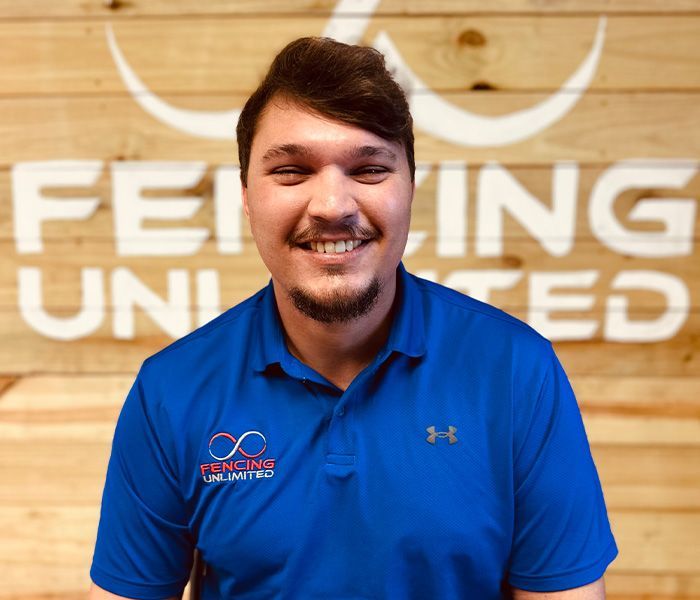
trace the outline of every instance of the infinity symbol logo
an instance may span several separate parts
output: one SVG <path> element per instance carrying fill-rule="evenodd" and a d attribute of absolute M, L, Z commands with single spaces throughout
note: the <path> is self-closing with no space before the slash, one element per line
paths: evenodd
<path fill-rule="evenodd" d="M 223 431 L 212 436 L 209 443 L 209 454 L 215 459 L 221 461 L 227 460 L 234 456 L 235 452 L 240 452 L 245 458 L 255 458 L 263 454 L 266 448 L 266 440 L 263 434 L 257 431 L 247 431 L 237 440 L 230 434 Z M 254 454 L 249 454 L 240 447 L 244 439 L 252 435 L 257 435 L 263 440 L 263 446 L 261 450 Z M 227 455 L 223 456 L 217 456 L 212 450 L 212 445 L 216 439 L 224 437 L 233 443 L 233 447 Z"/>

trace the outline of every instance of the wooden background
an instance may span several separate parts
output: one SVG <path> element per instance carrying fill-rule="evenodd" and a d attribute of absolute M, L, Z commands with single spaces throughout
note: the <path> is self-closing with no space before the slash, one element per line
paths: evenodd
<path fill-rule="evenodd" d="M 603 55 L 590 88 L 568 116 L 531 139 L 499 148 L 461 148 L 417 130 L 417 160 L 434 166 L 417 193 L 413 227 L 430 233 L 424 246 L 405 262 L 410 269 L 434 269 L 440 277 L 458 269 L 522 268 L 527 275 L 511 291 L 495 293 L 491 301 L 521 317 L 526 316 L 528 272 L 598 269 L 601 275 L 589 292 L 596 300 L 584 316 L 602 321 L 612 279 L 621 269 L 654 269 L 681 277 L 690 291 L 692 307 L 684 326 L 670 341 L 627 345 L 604 341 L 599 328 L 592 340 L 555 344 L 576 390 L 603 485 L 620 554 L 606 575 L 608 594 L 614 600 L 638 598 L 700 598 L 700 265 L 696 222 L 693 255 L 669 259 L 628 257 L 605 248 L 592 234 L 587 219 L 587 199 L 597 178 L 616 161 L 632 158 L 700 158 L 700 0 L 383 0 L 363 36 L 369 43 L 380 29 L 388 31 L 407 62 L 428 86 L 462 107 L 483 114 L 501 114 L 529 107 L 559 88 L 590 49 L 600 14 L 609 18 Z M 107 49 L 104 24 L 110 23 L 129 62 L 153 91 L 182 109 L 223 110 L 240 106 L 280 46 L 297 36 L 321 34 L 334 6 L 333 0 L 179 0 L 33 0 L 0 0 L 0 594 L 0 598 L 80 598 L 86 589 L 105 468 L 116 415 L 141 360 L 171 341 L 142 311 L 137 311 L 135 340 L 115 340 L 109 300 L 103 324 L 92 334 L 74 342 L 51 340 L 30 328 L 18 310 L 17 274 L 20 267 L 38 267 L 43 275 L 43 304 L 52 315 L 67 316 L 80 310 L 80 267 L 102 268 L 108 300 L 111 272 L 125 266 L 155 292 L 165 297 L 167 269 L 217 269 L 220 275 L 222 310 L 264 285 L 267 276 L 246 231 L 241 255 L 220 255 L 213 235 L 193 257 L 123 257 L 115 252 L 110 166 L 113 161 L 206 161 L 207 173 L 191 193 L 205 198 L 196 216 L 175 225 L 213 228 L 212 179 L 217 166 L 236 163 L 236 143 L 201 139 L 175 131 L 147 115 L 128 94 Z M 475 181 L 481 164 L 497 159 L 545 205 L 549 202 L 553 161 L 575 160 L 580 170 L 576 233 L 572 254 L 552 258 L 517 222 L 507 218 L 503 256 L 477 259 L 473 250 Z M 46 223 L 43 228 L 44 250 L 38 254 L 19 254 L 13 232 L 12 167 L 22 161 L 90 159 L 104 161 L 104 171 L 92 188 L 56 191 L 56 195 L 100 196 L 99 208 L 90 220 Z M 469 179 L 468 253 L 463 259 L 435 257 L 435 164 L 447 159 L 467 162 Z M 656 294 L 640 293 L 632 299 L 636 315 L 654 315 L 663 309 Z M 695 176 L 684 190 L 642 190 L 657 197 L 700 198 L 700 177 Z M 623 194 L 615 208 L 622 221 L 643 193 Z"/>

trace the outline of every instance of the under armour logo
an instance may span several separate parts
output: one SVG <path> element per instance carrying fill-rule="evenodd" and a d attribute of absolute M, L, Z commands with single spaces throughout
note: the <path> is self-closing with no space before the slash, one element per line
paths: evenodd
<path fill-rule="evenodd" d="M 430 434 L 426 439 L 426 441 L 434 445 L 436 438 L 449 438 L 449 443 L 452 444 L 457 442 L 458 438 L 454 435 L 458 428 L 450 425 L 447 432 L 436 432 L 435 426 L 426 427 L 426 431 Z"/>

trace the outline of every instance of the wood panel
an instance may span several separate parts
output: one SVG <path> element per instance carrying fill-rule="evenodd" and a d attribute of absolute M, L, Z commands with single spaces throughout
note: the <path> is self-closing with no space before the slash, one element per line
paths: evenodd
<path fill-rule="evenodd" d="M 83 589 L 83 595 L 89 586 L 89 571 L 99 513 L 99 506 L 95 502 L 92 506 L 76 507 L 61 507 L 47 506 L 33 510 L 22 506 L 3 506 L 0 516 L 0 528 L 3 532 L 3 542 L 0 546 L 0 562 L 3 566 L 3 588 L 2 597 L 19 597 L 52 592 L 77 594 Z"/>
<path fill-rule="evenodd" d="M 700 340 L 696 333 L 689 333 L 688 337 L 675 338 L 671 341 L 648 344 L 615 344 L 608 342 L 560 342 L 555 344 L 557 354 L 569 375 L 600 375 L 612 377 L 641 376 L 651 373 L 660 377 L 695 376 L 700 370 Z M 687 324 L 689 331 L 696 332 L 700 323 L 694 315 Z"/>
<path fill-rule="evenodd" d="M 586 422 L 589 441 L 593 444 L 603 443 L 607 440 L 615 438 L 618 444 L 638 445 L 644 443 L 658 446 L 671 445 L 700 445 L 700 418 L 691 419 L 687 418 L 669 417 L 626 416 L 622 417 L 593 414 L 587 416 Z"/>
<path fill-rule="evenodd" d="M 157 294 L 167 299 L 166 277 L 169 268 L 185 269 L 193 281 L 198 269 L 217 269 L 220 280 L 221 311 L 248 296 L 267 283 L 267 275 L 243 222 L 243 252 L 238 255 L 220 254 L 212 237 L 194 256 L 118 257 L 113 234 L 112 198 L 108 170 L 93 189 L 65 191 L 99 196 L 103 203 L 90 221 L 56 221 L 43 227 L 44 248 L 41 254 L 18 254 L 12 239 L 9 172 L 0 172 L 0 195 L 7 194 L 0 221 L 0 285 L 0 321 L 7 340 L 15 340 L 3 354 L 6 372 L 25 372 L 40 369 L 79 371 L 130 370 L 146 355 L 170 341 L 150 319 L 141 313 L 136 316 L 138 338 L 135 347 L 113 339 L 112 322 L 113 315 L 110 277 L 117 267 L 125 267 Z M 562 344 L 562 357 L 572 373 L 608 373 L 646 374 L 651 363 L 655 373 L 686 375 L 698 368 L 700 269 L 696 246 L 691 256 L 666 259 L 633 257 L 607 248 L 592 236 L 587 214 L 587 196 L 604 169 L 597 167 L 581 167 L 575 234 L 571 254 L 564 257 L 553 257 L 511 217 L 504 219 L 503 256 L 488 258 L 475 256 L 476 188 L 479 166 L 469 166 L 466 255 L 461 258 L 438 258 L 436 248 L 436 172 L 429 175 L 419 188 L 414 205 L 413 230 L 427 232 L 425 244 L 405 262 L 411 271 L 433 271 L 439 281 L 461 269 L 521 269 L 523 277 L 508 291 L 493 291 L 489 301 L 520 318 L 527 319 L 527 306 L 540 311 L 529 299 L 530 272 L 537 271 L 553 272 L 594 269 L 600 272 L 595 285 L 576 291 L 590 295 L 594 303 L 590 311 L 558 314 L 560 318 L 593 319 L 600 324 L 591 344 Z M 690 316 L 675 340 L 658 344 L 644 344 L 619 353 L 617 345 L 601 342 L 607 298 L 614 293 L 613 278 L 623 270 L 651 270 L 674 275 L 686 284 L 691 298 Z M 43 278 L 42 306 L 57 317 L 75 314 L 81 305 L 80 268 L 102 268 L 106 298 L 103 326 L 87 339 L 71 345 L 71 353 L 62 353 L 65 343 L 43 338 L 18 317 L 17 278 L 20 267 L 39 268 Z M 622 194 L 615 204 L 621 221 L 642 197 L 698 197 L 700 177 L 695 177 L 684 190 L 639 190 Z M 551 171 L 545 168 L 509 167 L 511 174 L 547 205 L 551 194 Z M 190 220 L 171 225 L 206 228 L 214 235 L 211 170 L 194 190 L 174 192 L 203 196 L 203 208 Z M 630 301 L 630 318 L 651 319 L 666 310 L 666 301 L 658 292 L 624 292 Z M 189 287 L 193 309 L 197 291 L 192 281 Z M 694 245 L 700 237 L 700 221 L 696 220 Z"/>
<path fill-rule="evenodd" d="M 592 451 L 605 494 L 606 503 L 609 509 L 676 512 L 680 513 L 700 511 L 700 450 L 699 446 L 652 445 L 651 440 L 642 440 L 639 445 L 616 445 L 615 439 L 602 443 L 592 442 Z M 584 410 L 584 420 L 589 431 L 591 427 L 589 418 Z"/>
<path fill-rule="evenodd" d="M 190 322 L 194 328 L 194 311 L 197 305 L 196 270 L 205 268 L 219 271 L 220 312 L 251 294 L 267 283 L 267 276 L 252 243 L 245 244 L 243 254 L 235 257 L 220 255 L 209 241 L 196 257 L 172 258 L 117 257 L 110 241 L 54 239 L 49 240 L 42 255 L 12 256 L 10 242 L 0 243 L 6 250 L 0 264 L 0 328 L 1 332 L 0 357 L 6 374 L 43 369 L 78 371 L 127 370 L 134 368 L 143 357 L 169 342 L 162 330 L 139 309 L 136 313 L 136 330 L 138 337 L 134 345 L 113 339 L 112 323 L 113 313 L 111 277 L 117 267 L 124 267 L 162 298 L 167 299 L 167 271 L 177 266 L 189 275 Z M 536 311 L 542 309 L 528 296 L 529 270 L 556 272 L 573 269 L 598 269 L 600 277 L 593 287 L 566 291 L 587 294 L 593 301 L 591 310 L 558 312 L 554 318 L 593 319 L 600 324 L 591 342 L 560 345 L 562 356 L 571 373 L 619 373 L 645 375 L 652 364 L 654 374 L 685 375 L 700 367 L 700 338 L 697 334 L 700 318 L 697 303 L 700 280 L 696 257 L 658 265 L 658 259 L 629 259 L 594 247 L 593 251 L 581 251 L 565 260 L 544 256 L 534 242 L 505 240 L 508 253 L 505 257 L 490 259 L 464 258 L 437 261 L 429 249 L 423 255 L 405 260 L 409 270 L 432 269 L 441 281 L 454 269 L 512 268 L 514 257 L 520 257 L 518 268 L 524 269 L 521 280 L 510 290 L 493 292 L 489 300 L 522 319 L 527 319 L 527 306 Z M 621 270 L 650 269 L 677 275 L 690 290 L 692 302 L 686 322 L 673 340 L 656 344 L 626 345 L 625 353 L 618 352 L 618 345 L 602 342 L 602 323 L 605 317 L 607 298 L 614 293 L 612 280 Z M 43 291 L 41 301 L 46 310 L 57 317 L 67 317 L 78 312 L 81 302 L 80 269 L 86 267 L 101 268 L 105 301 L 102 325 L 94 334 L 70 345 L 71 353 L 62 352 L 67 343 L 49 340 L 32 330 L 18 315 L 17 274 L 21 267 L 38 268 L 42 277 Z M 630 301 L 629 316 L 634 319 L 654 319 L 666 309 L 665 300 L 656 292 L 624 292 Z M 103 308 L 91 305 L 90 310 Z"/>
<path fill-rule="evenodd" d="M 6 249 L 0 262 L 0 292 L 0 358 L 5 373 L 21 373 L 41 369 L 79 371 L 131 370 L 145 357 L 170 341 L 160 328 L 139 309 L 135 318 L 137 338 L 133 343 L 114 339 L 111 277 L 117 267 L 124 267 L 162 298 L 167 299 L 167 271 L 176 267 L 185 270 L 189 277 L 190 323 L 195 326 L 194 310 L 197 305 L 196 270 L 217 269 L 219 276 L 220 312 L 248 296 L 267 283 L 267 276 L 252 243 L 245 244 L 243 254 L 235 257 L 220 255 L 209 241 L 196 257 L 168 258 L 116 257 L 111 240 L 61 240 L 54 238 L 48 241 L 43 255 L 12 256 L 10 242 L 0 243 Z M 432 269 L 441 281 L 454 269 L 513 268 L 515 257 L 519 257 L 517 268 L 525 269 L 521 279 L 511 290 L 492 292 L 490 301 L 522 319 L 527 319 L 527 306 L 536 311 L 542 308 L 529 299 L 529 270 L 556 272 L 573 269 L 598 269 L 599 279 L 593 287 L 564 291 L 568 293 L 583 293 L 591 297 L 593 304 L 591 310 L 558 312 L 554 318 L 592 319 L 599 323 L 598 329 L 590 342 L 558 344 L 562 359 L 570 373 L 646 375 L 650 373 L 670 375 L 687 375 L 700 372 L 700 312 L 697 306 L 700 280 L 696 256 L 659 265 L 658 259 L 629 259 L 595 247 L 592 251 L 582 250 L 565 260 L 544 256 L 534 242 L 506 240 L 507 256 L 493 259 L 445 259 L 438 262 L 428 248 L 424 254 L 405 260 L 409 270 Z M 605 318 L 607 298 L 613 293 L 612 280 L 621 270 L 650 269 L 677 275 L 690 290 L 692 302 L 686 322 L 673 340 L 652 344 L 627 345 L 621 354 L 619 346 L 602 341 L 602 324 Z M 35 332 L 19 316 L 17 293 L 17 273 L 21 267 L 38 268 L 42 277 L 43 291 L 41 301 L 46 310 L 57 317 L 67 317 L 78 312 L 81 302 L 80 267 L 101 268 L 105 300 L 102 324 L 96 332 L 78 342 L 69 343 L 71 352 L 65 352 L 66 342 L 50 340 Z M 665 301 L 657 292 L 624 292 L 630 301 L 629 316 L 634 319 L 654 319 L 666 309 Z"/>
<path fill-rule="evenodd" d="M 44 306 L 69 312 L 81 306 L 80 268 L 92 267 L 104 269 L 105 279 L 118 267 L 128 268 L 142 281 L 163 297 L 167 297 L 166 272 L 172 268 L 188 269 L 192 274 L 199 269 L 216 269 L 219 275 L 222 294 L 225 298 L 249 296 L 267 282 L 266 272 L 252 241 L 246 238 L 242 253 L 234 256 L 221 254 L 213 241 L 204 243 L 196 255 L 183 257 L 175 254 L 156 257 L 126 257 L 117 255 L 113 241 L 88 239 L 64 240 L 54 238 L 47 241 L 41 254 L 15 256 L 12 251 L 14 242 L 0 240 L 0 251 L 9 253 L 0 262 L 0 311 L 17 306 L 17 276 L 19 268 L 38 268 L 44 276 Z M 521 310 L 529 305 L 528 296 L 529 277 L 532 272 L 558 272 L 596 270 L 598 275 L 594 285 L 571 289 L 596 296 L 592 312 L 604 312 L 606 299 L 615 290 L 613 279 L 622 271 L 649 270 L 671 275 L 684 282 L 692 298 L 696 299 L 691 306 L 696 309 L 700 282 L 698 262 L 695 255 L 669 263 L 658 264 L 660 259 L 620 256 L 598 244 L 579 244 L 576 253 L 566 258 L 548 256 L 538 242 L 520 239 L 504 239 L 504 256 L 490 258 L 469 256 L 462 258 L 439 258 L 432 252 L 433 236 L 413 256 L 404 260 L 411 271 L 437 274 L 439 281 L 460 270 L 509 269 L 522 272 L 522 277 L 508 290 L 492 292 L 490 299 L 506 310 Z M 650 312 L 661 311 L 666 307 L 666 299 L 657 292 L 639 290 L 625 292 L 631 299 L 630 311 Z"/>
<path fill-rule="evenodd" d="M 219 165 L 236 163 L 235 141 L 209 141 L 177 132 L 143 112 L 126 91 L 107 48 L 104 26 L 111 23 L 127 60 L 151 88 L 176 107 L 219 111 L 240 106 L 278 47 L 295 36 L 321 33 L 331 17 L 335 0 L 261 1 L 72 0 L 0 1 L 0 313 L 0 582 L 0 599 L 84 598 L 97 521 L 100 495 L 116 417 L 141 360 L 172 341 L 141 309 L 136 311 L 136 340 L 114 340 L 110 274 L 123 265 L 164 298 L 166 270 L 183 267 L 192 279 L 197 269 L 212 268 L 219 272 L 222 310 L 266 284 L 267 276 L 243 223 L 242 254 L 224 255 L 216 248 L 213 175 Z M 700 305 L 699 220 L 695 214 L 691 255 L 664 259 L 635 257 L 606 248 L 593 234 L 587 214 L 592 186 L 615 161 L 641 157 L 697 160 L 700 155 L 700 2 L 696 0 L 493 0 L 381 0 L 368 21 L 364 41 L 385 30 L 427 87 L 413 92 L 417 99 L 434 91 L 459 107 L 481 115 L 502 115 L 529 108 L 549 97 L 579 65 L 591 47 L 600 14 L 608 15 L 603 53 L 589 90 L 567 116 L 532 138 L 503 148 L 464 148 L 417 128 L 417 159 L 435 167 L 419 187 L 413 207 L 412 230 L 425 232 L 425 243 L 406 263 L 410 270 L 432 270 L 440 280 L 458 269 L 522 269 L 524 277 L 509 291 L 492 293 L 491 301 L 524 319 L 527 315 L 530 272 L 597 269 L 601 275 L 588 292 L 594 299 L 591 311 L 558 313 L 559 318 L 595 319 L 599 326 L 592 340 L 554 344 L 575 388 L 621 554 L 606 574 L 608 599 L 700 600 L 700 567 L 695 549 L 700 532 Z M 124 257 L 116 255 L 110 160 L 202 160 L 208 165 L 205 177 L 192 190 L 159 191 L 154 194 L 203 196 L 203 207 L 187 222 L 147 222 L 147 227 L 206 227 L 213 235 L 193 257 Z M 573 160 L 580 169 L 572 253 L 551 257 L 513 217 L 503 219 L 503 255 L 487 259 L 476 255 L 477 183 L 481 166 L 496 160 L 548 207 L 551 203 L 553 162 Z M 13 233 L 11 169 L 18 161 L 93 159 L 105 161 L 105 170 L 93 189 L 47 189 L 46 194 L 99 196 L 101 204 L 91 220 L 46 223 L 43 227 L 44 249 L 41 254 L 18 254 Z M 619 345 L 602 339 L 606 300 L 617 272 L 644 268 L 674 274 L 685 282 L 692 298 L 688 318 L 674 339 L 657 343 Z M 20 267 L 39 267 L 44 280 L 43 304 L 52 315 L 70 315 L 80 306 L 79 269 L 86 266 L 102 268 L 107 303 L 103 322 L 95 333 L 77 342 L 53 341 L 33 331 L 18 312 L 17 273 Z M 436 164 L 451 160 L 468 163 L 465 255 L 451 259 L 437 256 Z M 650 231 L 661 224 L 631 222 L 628 215 L 641 199 L 652 197 L 700 199 L 700 175 L 682 190 L 646 188 L 622 193 L 615 203 L 615 215 L 630 229 Z M 633 318 L 651 318 L 664 308 L 659 293 L 628 293 Z M 363 16 L 346 12 L 340 19 Z"/>
<path fill-rule="evenodd" d="M 533 138 L 501 148 L 462 148 L 440 140 L 420 129 L 416 129 L 416 156 L 418 161 L 427 162 L 462 160 L 477 164 L 496 160 L 504 164 L 549 165 L 561 159 L 599 165 L 632 158 L 655 158 L 688 159 L 700 155 L 700 138 L 697 134 L 697 124 L 700 119 L 700 95 L 691 93 L 640 93 L 625 94 L 591 94 L 584 96 L 569 115 Z M 203 160 L 212 164 L 236 163 L 235 142 L 200 139 L 180 133 L 146 115 L 131 98 L 35 98 L 27 99 L 0 99 L 0 166 L 6 169 L 15 162 L 63 159 L 135 160 Z M 535 105 L 546 97 L 541 94 L 507 94 L 490 93 L 449 96 L 453 103 L 480 114 L 503 114 Z M 183 109 L 222 110 L 242 105 L 243 96 L 221 97 L 167 97 Z"/>
<path fill-rule="evenodd" d="M 156 16 L 189 17 L 200 15 L 258 15 L 265 14 L 273 16 L 290 14 L 329 15 L 337 4 L 337 0 L 267 0 L 263 2 L 259 0 L 209 0 L 205 3 L 198 0 L 179 0 L 176 4 L 169 0 L 64 0 L 57 2 L 50 0 L 37 0 L 33 2 L 17 2 L 13 0 L 0 0 L 0 19 L 33 19 L 108 16 L 115 18 L 126 18 Z M 376 14 L 427 15 L 439 13 L 460 14 L 529 13 L 533 14 L 648 13 L 656 14 L 673 13 L 700 13 L 697 0 L 675 0 L 671 2 L 661 2 L 657 0 L 549 0 L 492 0 L 488 2 L 477 0 L 381 0 L 376 9 Z"/>
<path fill-rule="evenodd" d="M 380 30 L 388 33 L 408 65 L 434 91 L 454 93 L 478 87 L 510 92 L 553 90 L 559 88 L 578 67 L 591 48 L 598 24 L 596 16 L 550 17 L 540 15 L 525 17 L 478 17 L 372 18 L 363 39 L 370 44 Z M 129 63 L 148 87 L 158 94 L 217 95 L 249 92 L 256 87 L 275 53 L 287 42 L 303 35 L 320 35 L 328 19 L 302 16 L 282 18 L 244 18 L 133 20 L 113 24 L 114 33 Z M 13 95 L 125 94 L 125 87 L 110 56 L 105 33 L 106 20 L 45 22 L 0 22 L 1 56 L 5 66 L 0 73 L 0 96 Z M 602 56 L 591 85 L 591 91 L 696 90 L 700 87 L 700 13 L 696 16 L 612 17 L 608 20 Z"/>
<path fill-rule="evenodd" d="M 607 597 L 610 600 L 698 600 L 700 596 L 700 576 L 674 573 L 662 574 L 652 574 L 633 572 L 614 568 L 605 573 Z"/>
<path fill-rule="evenodd" d="M 700 379 L 693 377 L 656 377 L 647 375 L 636 377 L 618 377 L 580 376 L 571 377 L 571 382 L 583 410 L 589 414 L 604 413 L 619 415 L 684 417 L 700 417 Z"/>
<path fill-rule="evenodd" d="M 620 164 L 608 163 L 596 165 L 568 163 L 565 170 L 574 176 L 573 183 L 561 196 L 563 204 L 574 205 L 571 247 L 565 255 L 556 257 L 542 247 L 523 225 L 506 211 L 502 226 L 503 250 L 509 267 L 523 266 L 526 258 L 536 254 L 538 261 L 550 257 L 555 262 L 587 261 L 594 255 L 609 253 L 598 257 L 606 260 L 620 253 L 605 246 L 594 232 L 589 211 L 593 190 L 603 175 L 614 169 L 623 174 L 631 187 L 616 197 L 612 213 L 629 231 L 660 231 L 660 221 L 632 222 L 628 214 L 644 199 L 696 199 L 700 197 L 700 160 L 669 161 L 651 159 L 647 162 Z M 477 227 L 488 198 L 480 196 L 479 181 L 493 166 L 467 160 L 451 163 L 434 156 L 434 161 L 418 165 L 418 170 L 424 174 L 420 179 L 412 206 L 412 231 L 422 231 L 427 237 L 416 256 L 436 257 L 438 180 L 441 172 L 466 170 L 467 189 L 448 188 L 444 201 L 457 207 L 453 212 L 464 217 L 466 238 L 465 259 L 488 263 L 491 258 L 478 256 L 476 247 Z M 41 191 L 48 198 L 99 197 L 98 209 L 89 219 L 47 220 L 42 227 L 42 240 L 58 257 L 76 253 L 76 244 L 95 244 L 88 250 L 98 256 L 116 252 L 115 239 L 117 232 L 114 213 L 117 193 L 111 171 L 117 161 L 105 161 L 100 164 L 95 185 L 62 187 L 45 185 Z M 215 180 L 217 170 L 230 167 L 234 161 L 230 147 L 227 164 L 207 164 L 199 181 L 193 187 L 149 188 L 143 193 L 147 198 L 193 196 L 202 199 L 201 207 L 190 219 L 156 223 L 145 227 L 205 227 L 215 236 L 217 213 L 214 197 L 217 192 Z M 529 194 L 549 209 L 553 204 L 553 184 L 557 168 L 554 164 L 526 165 L 502 163 L 499 168 L 503 176 L 508 175 Z M 19 253 L 14 233 L 15 201 L 20 202 L 20 195 L 13 190 L 18 178 L 8 168 L 0 169 L 0 244 L 15 240 L 0 251 L 0 260 L 32 259 L 33 255 Z M 637 183 L 652 166 L 671 170 L 691 166 L 696 172 L 684 187 L 673 189 Z M 76 167 L 50 162 L 42 167 L 31 167 L 44 180 L 76 172 Z M 152 156 L 151 173 L 160 174 L 182 169 L 179 163 Z M 691 252 L 695 254 L 700 236 L 700 218 L 696 212 L 692 228 Z M 241 213 L 240 199 L 224 194 L 226 211 Z M 119 172 L 126 173 L 143 171 L 144 164 L 118 163 Z M 253 242 L 242 214 L 240 232 L 244 246 Z M 567 232 L 563 229 L 555 234 L 549 233 L 543 237 L 548 242 L 566 237 Z M 691 257 L 676 257 L 672 264 L 692 262 Z M 700 268 L 695 263 L 680 267 L 692 270 Z M 450 259 L 441 257 L 439 263 L 449 263 Z M 516 252 L 523 253 L 521 263 L 517 259 Z M 495 262 L 488 267 L 503 266 Z M 202 254 L 212 249 L 204 247 Z"/>
<path fill-rule="evenodd" d="M 700 512 L 686 513 L 656 512 L 628 510 L 630 511 L 610 511 L 610 518 L 620 553 L 615 562 L 616 569 L 629 570 L 633 569 L 644 573 L 682 572 L 699 576 L 697 553 L 691 550 L 696 547 L 697 536 L 700 531 Z"/>

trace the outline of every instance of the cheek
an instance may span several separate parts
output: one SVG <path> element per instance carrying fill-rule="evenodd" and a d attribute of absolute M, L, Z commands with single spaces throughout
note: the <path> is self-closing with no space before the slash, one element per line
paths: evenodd
<path fill-rule="evenodd" d="M 397 200 L 392 203 L 387 203 L 385 197 L 382 203 L 377 204 L 373 216 L 382 225 L 385 230 L 385 235 L 393 237 L 404 237 L 410 227 L 411 207 L 410 203 L 403 200 Z"/>
<path fill-rule="evenodd" d="M 296 227 L 298 222 L 298 215 L 289 209 L 283 210 L 284 203 L 275 202 L 257 202 L 249 206 L 249 219 L 251 232 L 257 244 L 260 249 L 273 248 L 283 244 L 285 240 Z"/>

